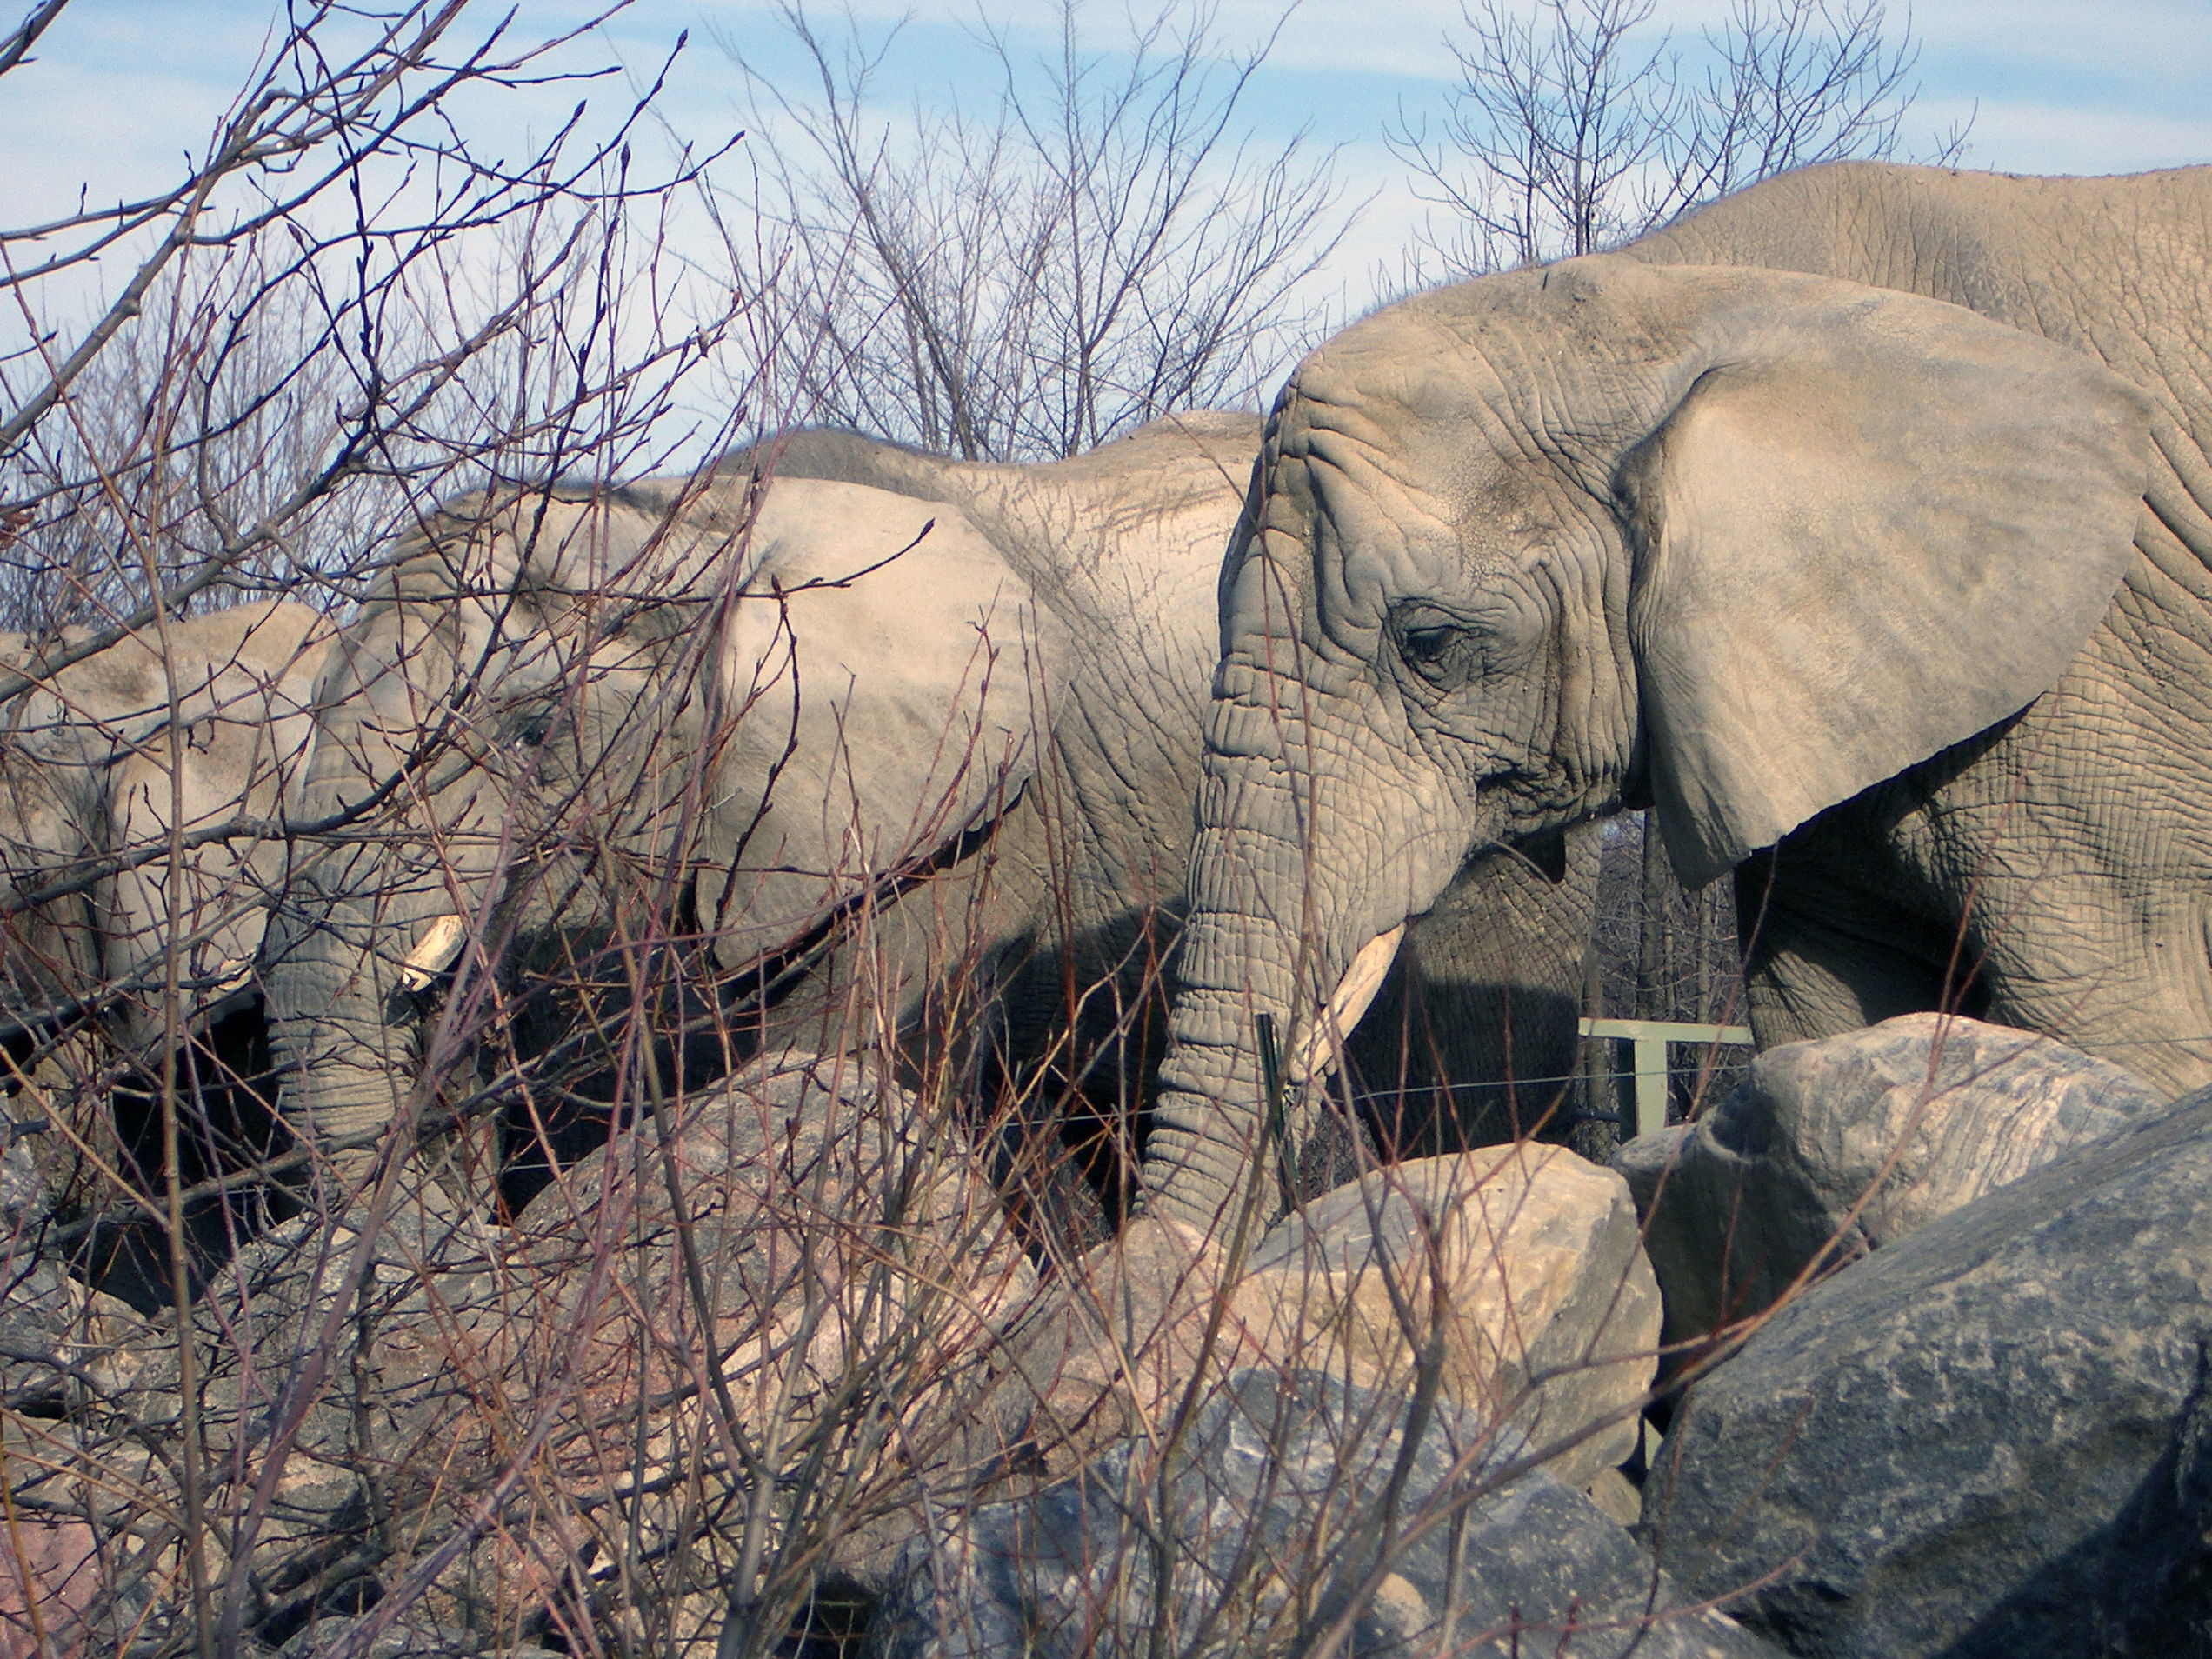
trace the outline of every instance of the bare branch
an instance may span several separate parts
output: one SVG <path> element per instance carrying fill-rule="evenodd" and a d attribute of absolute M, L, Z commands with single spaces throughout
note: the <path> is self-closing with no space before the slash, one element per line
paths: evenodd
<path fill-rule="evenodd" d="M 1132 18 L 1127 40 L 1099 44 L 1074 0 L 1061 0 L 1050 55 L 1033 63 L 1004 28 L 978 26 L 983 68 L 998 83 L 995 110 L 887 120 L 876 114 L 873 79 L 896 35 L 872 43 L 826 35 L 799 5 L 785 6 L 782 20 L 813 68 L 816 101 L 807 104 L 756 74 L 756 123 L 791 134 L 756 194 L 775 239 L 756 252 L 732 251 L 805 346 L 777 362 L 781 407 L 976 460 L 1044 459 L 1069 456 L 1181 406 L 1257 401 L 1264 383 L 1319 330 L 1322 311 L 1297 296 L 1343 233 L 1330 155 L 1315 156 L 1303 137 L 1269 150 L 1238 134 L 1251 82 L 1277 31 L 1243 52 L 1223 52 L 1212 6 L 1168 6 Z"/>
<path fill-rule="evenodd" d="M 1388 141 L 1416 175 L 1416 190 L 1447 214 L 1448 234 L 1428 236 L 1425 249 L 1456 276 L 1590 252 L 1634 239 L 1701 203 L 1790 168 L 1843 158 L 1893 157 L 1917 89 L 1909 78 L 1917 57 L 1908 15 L 1896 45 L 1888 43 L 1886 0 L 1735 0 L 1727 22 L 1685 49 L 1670 30 L 1653 30 L 1654 0 L 1538 0 L 1526 10 L 1516 0 L 1467 0 L 1463 37 L 1446 40 L 1461 74 L 1438 124 L 1403 110 Z M 1954 130 L 1927 159 L 1953 161 L 1964 147 L 1964 131 Z"/>

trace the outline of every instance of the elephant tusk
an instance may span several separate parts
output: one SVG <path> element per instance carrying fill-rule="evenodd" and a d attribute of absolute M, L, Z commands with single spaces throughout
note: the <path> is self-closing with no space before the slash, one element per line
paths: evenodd
<path fill-rule="evenodd" d="M 1357 1026 L 1380 989 L 1402 941 L 1407 924 L 1402 923 L 1370 940 L 1354 957 L 1318 1018 L 1296 1045 L 1291 1064 L 1291 1078 L 1301 1086 L 1316 1077 L 1337 1060 L 1339 1044 Z"/>
<path fill-rule="evenodd" d="M 244 988 L 252 979 L 254 966 L 252 959 L 244 957 L 225 957 L 219 964 L 215 972 L 211 995 L 218 998 L 227 996 Z"/>
<path fill-rule="evenodd" d="M 469 936 L 469 925 L 457 915 L 448 914 L 435 919 L 401 964 L 402 984 L 410 993 L 426 991 L 457 958 Z"/>

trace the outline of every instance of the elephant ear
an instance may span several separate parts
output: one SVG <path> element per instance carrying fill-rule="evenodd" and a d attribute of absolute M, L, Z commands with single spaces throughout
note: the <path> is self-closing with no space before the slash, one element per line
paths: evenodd
<path fill-rule="evenodd" d="M 1672 862 L 1686 883 L 1707 882 L 1821 811 L 2016 713 L 2055 683 L 2100 621 L 2129 566 L 2145 483 L 2150 400 L 2092 358 L 1942 303 L 1837 281 L 1769 272 L 1655 271 L 1712 296 L 1675 406 L 1619 468 L 1616 487 L 1635 553 L 1629 625 L 1640 677 L 1650 785 Z"/>
<path fill-rule="evenodd" d="M 1052 677 L 1046 670 L 1064 650 L 1056 625 L 996 548 L 956 506 L 845 483 L 780 478 L 771 487 L 753 526 L 745 589 L 731 611 L 720 657 L 721 691 L 730 734 L 718 770 L 710 856 L 722 865 L 702 904 L 726 961 L 778 948 L 803 934 L 827 912 L 956 854 L 1019 797 L 1039 763 Z"/>

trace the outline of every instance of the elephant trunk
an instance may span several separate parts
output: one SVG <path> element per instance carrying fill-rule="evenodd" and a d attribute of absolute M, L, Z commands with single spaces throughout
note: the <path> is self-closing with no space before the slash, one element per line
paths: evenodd
<path fill-rule="evenodd" d="M 261 967 L 280 1114 L 300 1140 L 322 1157 L 324 1179 L 356 1180 L 376 1157 L 374 1137 L 399 1114 L 414 1084 L 424 993 L 457 957 L 495 874 L 499 804 L 480 767 L 441 754 L 406 787 L 398 789 L 423 727 L 418 683 L 436 685 L 450 664 L 401 637 L 389 614 L 336 662 L 317 698 L 324 706 L 294 816 L 323 829 L 294 842 L 291 867 L 265 934 Z"/>
<path fill-rule="evenodd" d="M 1303 1100 L 1380 988 L 1409 916 L 1425 909 L 1447 885 L 1466 843 L 1419 810 L 1429 791 L 1392 780 L 1330 802 L 1281 758 L 1315 752 L 1301 734 L 1270 718 L 1285 740 L 1258 751 L 1220 741 L 1236 716 L 1216 703 L 1189 876 L 1190 912 L 1176 956 L 1175 1003 L 1143 1169 L 1147 1208 L 1221 1237 L 1231 1235 L 1249 1204 L 1260 1225 L 1273 1218 L 1283 1199 L 1281 1171 L 1295 1161 L 1309 1124 Z M 1284 1121 L 1273 1124 L 1258 1041 L 1263 1015 L 1273 1022 L 1283 1070 Z M 1395 802 L 1422 828 L 1411 836 L 1377 835 L 1376 825 L 1399 816 Z"/>
<path fill-rule="evenodd" d="M 1256 1205 L 1262 1223 L 1275 1214 L 1270 1156 L 1275 1152 L 1257 1034 L 1262 1016 L 1271 1019 L 1278 1034 L 1289 1030 L 1301 973 L 1296 878 L 1291 876 L 1268 884 L 1292 896 L 1288 918 L 1263 905 L 1209 903 L 1199 895 L 1220 885 L 1242 862 L 1229 856 L 1227 830 L 1212 825 L 1201 830 L 1191 866 L 1193 907 L 1178 947 L 1169 1049 L 1163 1061 L 1143 1169 L 1146 1208 L 1212 1234 L 1225 1236 L 1248 1203 Z M 1240 833 L 1236 842 L 1248 846 L 1254 837 Z"/>
<path fill-rule="evenodd" d="M 272 1057 L 281 1080 L 280 1112 L 297 1136 L 323 1156 L 326 1176 L 357 1176 L 374 1158 L 373 1136 L 394 1121 L 414 1081 L 421 1017 L 418 998 L 457 957 L 468 934 L 445 892 L 398 891 L 379 860 L 323 879 L 296 877 L 272 923 L 263 972 Z"/>
<path fill-rule="evenodd" d="M 407 1045 L 387 1017 L 388 998 L 374 950 L 359 948 L 342 936 L 346 930 L 327 923 L 312 943 L 272 964 L 266 976 L 272 1056 L 283 1076 L 281 1109 L 296 1133 L 319 1149 L 376 1131 L 394 1116 Z"/>

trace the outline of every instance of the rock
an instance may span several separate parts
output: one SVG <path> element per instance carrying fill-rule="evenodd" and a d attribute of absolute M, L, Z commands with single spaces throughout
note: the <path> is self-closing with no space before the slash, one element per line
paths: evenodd
<path fill-rule="evenodd" d="M 1633 1652 L 1648 1659 L 1768 1656 L 1771 1650 L 1716 1613 L 1682 1609 L 1648 1556 L 1585 1499 L 1539 1470 L 1507 1479 L 1519 1444 L 1480 1416 L 1439 1402 L 1403 1464 L 1405 1405 L 1310 1371 L 1240 1370 L 1199 1407 L 1176 1441 L 1124 1440 L 1078 1476 L 1026 1499 L 948 1514 L 909 1548 L 863 1649 L 868 1659 L 1108 1656 L 1144 1654 L 1164 1619 L 1169 1652 L 1257 1656 L 1314 1651 L 1341 1622 L 1349 1656 L 1439 1652 L 1473 1656 L 1542 1653 L 1602 1659 Z M 1158 1577 L 1163 1549 L 1170 1562 L 1164 1590 Z"/>
<path fill-rule="evenodd" d="M 72 1656 L 123 1651 L 132 1636 L 147 1629 L 157 1583 L 177 1566 L 173 1549 L 157 1551 L 126 1536 L 119 1550 L 111 1534 L 85 1522 L 34 1513 L 0 1534 L 0 1652 L 13 1659 L 50 1654 Z"/>
<path fill-rule="evenodd" d="M 2035 1035 L 1955 1016 L 1915 1013 L 1833 1038 L 1782 1046 L 1757 1056 L 1749 1080 L 1702 1121 L 1632 1140 L 1615 1157 L 1646 1221 L 1646 1245 L 1665 1300 L 1667 1343 L 1686 1343 L 1766 1309 L 1798 1282 L 1888 1244 L 2068 1151 L 2164 1111 L 2167 1101 L 2125 1070 Z"/>
<path fill-rule="evenodd" d="M 175 1468 L 140 1434 L 140 1411 L 150 1397 L 144 1377 L 175 1351 L 172 1334 L 121 1303 L 68 1277 L 55 1261 L 35 1254 L 36 1231 L 17 1229 L 0 1237 L 0 1477 L 7 1482 L 8 1513 L 0 1529 L 0 1655 L 120 1652 L 131 1639 L 170 1629 L 183 1542 Z M 172 1396 L 150 1415 L 169 1421 L 176 1404 Z"/>
<path fill-rule="evenodd" d="M 526 1290 L 503 1269 L 496 1231 L 461 1213 L 434 1180 L 406 1183 L 380 1219 L 363 1208 L 336 1224 L 302 1214 L 244 1245 L 215 1276 L 193 1315 L 201 1420 L 210 1472 L 210 1511 L 253 1516 L 239 1540 L 255 1606 L 282 1625 L 368 1592 L 390 1567 L 390 1528 L 427 1529 L 435 1540 L 502 1469 L 513 1417 L 526 1416 L 531 1395 Z M 141 1411 L 142 1425 L 176 1439 L 180 1422 L 154 1422 L 150 1405 Z M 173 1389 L 177 1374 L 170 1356 L 164 1381 Z"/>
<path fill-rule="evenodd" d="M 17 1237 L 39 1227 L 52 1214 L 53 1207 L 46 1176 L 26 1138 L 29 1132 L 13 1119 L 0 1117 L 0 1228 Z"/>
<path fill-rule="evenodd" d="M 110 1595 L 100 1532 L 86 1522 L 36 1515 L 0 1533 L 0 1650 L 11 1659 L 56 1651 L 69 1654 L 93 1651 L 104 1637 L 109 1646 L 119 1649 L 145 1609 L 143 1596 L 120 1602 Z"/>
<path fill-rule="evenodd" d="M 69 1421 L 0 1411 L 10 1514 L 0 1529 L 0 1655 L 102 1655 L 158 1645 L 190 1628 L 184 1618 L 182 1496 L 172 1462 L 143 1442 L 127 1419 L 103 1407 Z M 227 1563 L 215 1539 L 200 1538 L 204 1569 L 219 1574 Z M 44 1646 L 33 1634 L 43 1626 Z"/>
<path fill-rule="evenodd" d="M 1644 1529 L 1662 1561 L 1698 1595 L 1717 1597 L 1792 1651 L 1829 1659 L 2212 1653 L 2212 1414 L 2207 1405 L 2212 1278 L 2212 1090 L 2138 1128 L 2087 1145 L 1923 1227 L 1785 1304 L 1729 1361 L 1693 1387 L 1645 1488 Z"/>
<path fill-rule="evenodd" d="M 43 1224 L 51 1216 L 45 1184 L 26 1145 L 0 1117 L 0 1409 L 45 1418 L 66 1417 L 113 1398 L 137 1376 L 143 1352 L 166 1340 L 157 1323 L 142 1317 L 127 1303 L 90 1289 L 69 1276 L 58 1256 L 42 1252 Z"/>
<path fill-rule="evenodd" d="M 1408 1394 L 1431 1335 L 1432 1309 L 1442 1310 L 1438 1384 L 1444 1396 L 1476 1413 L 1503 1419 L 1540 1447 L 1558 1449 L 1553 1474 L 1576 1488 L 1632 1455 L 1637 1439 L 1637 1409 L 1655 1375 L 1660 1320 L 1659 1293 L 1639 1243 L 1636 1212 L 1622 1178 L 1555 1145 L 1528 1142 L 1386 1167 L 1325 1196 L 1278 1224 L 1258 1244 L 1233 1307 L 1269 1356 L 1347 1377 L 1378 1392 Z M 1441 1286 L 1431 1282 L 1431 1259 L 1441 1268 Z"/>
<path fill-rule="evenodd" d="M 353 1648 L 360 1659 L 560 1659 L 552 1650 L 532 1645 L 486 1648 L 471 1632 L 401 1617 Z M 374 1617 L 338 1617 L 319 1620 L 298 1632 L 278 1650 L 277 1659 L 321 1659 L 339 1650 L 339 1644 Z"/>
<path fill-rule="evenodd" d="M 1642 1489 L 1618 1468 L 1604 1469 L 1585 1489 L 1585 1495 L 1600 1511 L 1624 1528 L 1634 1528 L 1642 1521 Z"/>
<path fill-rule="evenodd" d="M 950 1402 L 973 1401 L 1002 1327 L 1035 1291 L 1036 1276 L 978 1161 L 951 1124 L 926 1120 L 911 1095 L 847 1059 L 787 1054 L 759 1063 L 686 1112 L 668 1152 L 685 1198 L 684 1229 L 714 1310 L 710 1341 L 699 1333 L 656 1131 L 643 1127 L 582 1162 L 531 1203 L 517 1222 L 530 1278 L 565 1286 L 545 1318 L 569 1336 L 579 1429 L 548 1450 L 586 1490 L 604 1491 L 608 1469 L 631 1465 L 639 1401 L 673 1396 L 681 1402 L 650 1416 L 646 1462 L 658 1470 L 717 1441 L 697 1358 L 710 1345 L 734 1406 L 774 1462 L 796 1477 L 817 1448 L 851 1468 L 853 1486 L 835 1495 L 839 1515 L 785 1514 L 789 1536 L 821 1526 L 829 1569 L 863 1575 L 904 1544 L 943 1493 L 967 1490 L 970 1416 Z M 750 1484 L 732 1478 L 718 1456 L 697 1488 L 616 1476 L 615 1516 L 581 1510 L 557 1522 L 563 1549 L 614 1553 L 610 1527 L 623 1528 L 623 1548 L 664 1550 L 698 1523 L 699 1505 L 739 1504 Z M 863 1406 L 876 1451 L 861 1452 L 842 1414 Z M 704 1559 L 743 1532 L 731 1527 L 694 1552 Z"/>
<path fill-rule="evenodd" d="M 950 1350 L 980 1343 L 1035 1286 L 1035 1276 L 967 1142 L 942 1125 L 928 1126 L 907 1091 L 864 1075 L 856 1063 L 791 1054 L 759 1063 L 723 1088 L 697 1098 L 676 1127 L 665 1167 L 657 1132 L 645 1126 L 584 1159 L 531 1203 L 517 1220 L 521 1259 L 537 1278 L 570 1287 L 552 1320 L 589 1336 L 578 1363 L 585 1388 L 664 1390 L 695 1380 L 694 1309 L 682 1259 L 688 1243 L 710 1297 L 724 1382 L 761 1412 L 803 1409 L 807 1399 L 844 1385 L 849 1364 L 923 1334 Z M 680 1225 L 667 1188 L 670 1169 L 686 1199 Z M 623 1271 L 593 1273 L 618 1251 Z"/>
<path fill-rule="evenodd" d="M 113 1399 L 132 1385 L 151 1349 L 171 1340 L 158 1325 L 117 1299 L 91 1289 L 69 1276 L 55 1261 L 0 1246 L 0 1407 L 42 1417 L 66 1417 Z"/>
<path fill-rule="evenodd" d="M 1031 1475 L 1064 1476 L 1123 1436 L 1163 1430 L 1194 1386 L 1203 1387 L 1259 1356 L 1229 1309 L 1221 1249 L 1194 1229 L 1161 1217 L 1138 1216 L 1117 1237 L 1091 1250 L 1042 1289 L 1009 1328 L 1011 1367 L 989 1377 L 983 1422 L 992 1437 L 969 1461 L 980 1469 L 993 1451 L 1020 1448 Z"/>
<path fill-rule="evenodd" d="M 889 1529 L 890 1549 L 921 1525 L 916 1470 L 932 1449 L 910 1429 L 980 1365 L 1000 1320 L 1035 1284 L 987 1181 L 959 1136 L 919 1119 L 912 1097 L 832 1062 L 781 1056 L 672 1108 L 669 1145 L 650 1123 L 619 1136 L 539 1195 L 510 1232 L 460 1212 L 437 1182 L 412 1166 L 381 1223 L 364 1206 L 335 1223 L 299 1216 L 248 1244 L 217 1276 L 194 1317 L 212 1515 L 258 1517 L 238 1536 L 254 1622 L 288 1631 L 411 1584 L 408 1618 L 495 1652 L 536 1637 L 616 1650 L 690 1651 L 719 1621 L 756 1492 L 766 1494 L 764 1571 L 812 1571 L 781 1564 L 838 1530 Z M 141 1426 L 175 1445 L 175 1402 Z M 498 1521 L 468 1536 L 456 1530 L 493 1497 Z"/>

